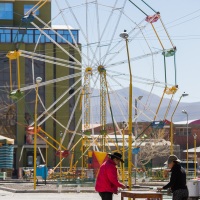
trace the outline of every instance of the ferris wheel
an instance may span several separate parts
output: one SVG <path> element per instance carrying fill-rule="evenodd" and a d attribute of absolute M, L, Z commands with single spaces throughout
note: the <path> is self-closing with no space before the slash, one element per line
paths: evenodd
<path fill-rule="evenodd" d="M 140 104 L 140 108 L 133 106 L 137 111 L 137 115 L 133 118 L 133 122 L 139 117 L 146 121 L 150 121 L 152 126 L 162 125 L 167 116 L 173 97 L 177 90 L 175 57 L 176 49 L 161 18 L 161 15 L 141 0 L 143 10 L 132 1 L 124 0 L 113 0 L 109 1 L 99 0 L 55 0 L 53 3 L 53 15 L 51 21 L 45 22 L 36 15 L 36 11 L 45 5 L 45 1 L 39 1 L 37 5 L 30 10 L 24 18 L 24 23 L 29 23 L 39 32 L 34 51 L 19 50 L 8 54 L 9 59 L 19 59 L 19 57 L 24 57 L 30 60 L 31 66 L 31 71 L 30 75 L 32 78 L 29 85 L 21 86 L 18 80 L 18 89 L 11 92 L 20 91 L 19 98 L 21 93 L 26 92 L 38 87 L 43 87 L 49 85 L 53 85 L 62 81 L 71 80 L 71 85 L 50 105 L 46 106 L 38 93 L 39 103 L 44 111 L 36 117 L 38 126 L 42 126 L 50 117 L 63 128 L 62 140 L 58 144 L 64 149 L 69 151 L 74 149 L 73 139 L 76 135 L 91 137 L 91 143 L 88 148 L 93 147 L 93 150 L 102 151 L 106 151 L 111 149 L 106 149 L 108 142 L 107 136 L 112 135 L 117 149 L 118 145 L 117 135 L 122 135 L 122 129 L 117 122 L 128 122 L 128 102 L 127 89 L 130 80 L 129 75 L 127 53 L 126 49 L 127 45 L 124 39 L 119 36 L 122 32 L 127 34 L 128 38 L 129 53 L 132 70 L 133 85 L 146 91 L 146 95 L 142 100 L 133 92 L 133 96 Z M 36 74 L 35 75 L 35 60 L 44 63 L 47 68 L 49 63 L 61 68 L 69 70 L 70 74 L 63 73 L 56 78 L 51 78 L 44 80 L 39 84 L 35 82 Z M 54 117 L 55 113 L 66 104 L 70 102 L 74 97 L 74 104 L 71 110 L 69 120 L 64 124 Z M 48 49 L 49 55 L 45 55 L 41 52 L 39 43 L 42 38 L 45 38 L 57 48 L 67 59 L 60 58 L 51 53 L 54 49 Z M 157 110 L 151 110 L 152 96 L 154 89 L 161 91 L 161 97 Z M 159 115 L 159 109 L 165 94 L 170 95 L 171 99 L 164 116 Z M 78 109 L 82 111 L 76 122 L 74 129 L 70 129 L 72 123 Z M 67 146 L 63 148 L 62 144 L 67 134 L 71 134 L 71 138 L 68 142 Z M 99 138 L 94 135 L 95 125 L 100 125 L 100 134 Z M 113 132 L 108 134 L 107 129 L 107 123 L 112 124 Z M 60 27 L 64 28 L 67 32 L 65 37 L 63 32 L 59 32 Z M 34 21 L 38 21 L 43 24 L 43 28 L 39 27 Z M 160 32 L 165 35 L 165 41 L 159 36 Z M 174 65 L 174 69 L 168 68 L 168 64 Z M 67 44 L 68 48 L 63 47 L 60 43 Z M 101 146 L 96 142 L 100 137 Z M 34 127 L 34 121 L 29 125 Z M 141 135 L 145 134 L 142 130 Z M 39 130 L 45 133 L 45 130 Z M 155 123 L 158 118 L 158 123 Z"/>

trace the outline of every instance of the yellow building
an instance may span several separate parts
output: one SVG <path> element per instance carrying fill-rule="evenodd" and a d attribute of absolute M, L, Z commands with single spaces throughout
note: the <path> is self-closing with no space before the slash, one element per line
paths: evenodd
<path fill-rule="evenodd" d="M 27 126 L 33 123 L 34 119 L 35 95 L 35 88 L 25 90 L 24 97 L 17 100 L 9 99 L 9 92 L 16 89 L 18 81 L 17 76 L 17 67 L 16 60 L 12 61 L 12 89 L 11 87 L 10 78 L 9 61 L 6 55 L 9 51 L 13 51 L 17 49 L 22 50 L 22 54 L 26 54 L 26 52 L 34 52 L 41 55 L 67 60 L 73 64 L 74 60 L 57 46 L 47 37 L 44 34 L 40 35 L 40 31 L 29 23 L 23 23 L 22 18 L 39 1 L 33 0 L 8 0 L 6 1 L 0 0 L 0 53 L 0 64 L 1 68 L 0 79 L 0 84 L 1 90 L 0 95 L 1 99 L 0 106 L 0 125 L 1 129 L 0 134 L 15 139 L 14 169 L 17 171 L 20 167 L 33 167 L 33 135 L 27 134 Z M 60 132 L 64 133 L 65 129 L 62 125 L 67 126 L 70 117 L 78 95 L 75 90 L 82 84 L 80 80 L 76 85 L 75 83 L 79 78 L 72 76 L 72 78 L 39 87 L 39 95 L 46 108 L 50 107 L 64 92 L 69 91 L 62 100 L 55 104 L 39 121 L 39 124 L 50 113 L 54 111 L 64 101 L 68 98 L 70 99 L 59 109 L 41 124 L 42 129 L 58 141 L 60 140 Z M 21 88 L 29 85 L 33 85 L 34 78 L 41 77 L 43 82 L 74 74 L 81 71 L 81 64 L 79 69 L 71 67 L 71 68 L 59 66 L 56 62 L 47 62 L 35 59 L 34 64 L 30 57 L 24 56 L 20 56 L 20 74 Z M 77 55 L 72 47 L 54 33 L 51 28 L 68 41 L 72 44 L 72 39 L 70 34 L 72 34 L 78 45 L 78 31 L 65 26 L 53 26 L 50 28 L 47 28 L 43 31 L 48 35 L 75 58 L 80 61 L 80 56 Z M 46 151 L 48 147 L 48 161 L 47 165 L 51 167 L 55 166 L 60 158 L 55 156 L 56 152 L 50 145 L 46 145 L 44 141 L 38 139 L 38 156 L 37 161 L 39 165 L 45 163 Z M 51 19 L 51 2 L 50 0 L 34 13 L 47 24 Z M 69 125 L 69 130 L 74 131 L 81 114 L 81 110 L 77 109 Z M 63 144 L 66 148 L 73 134 L 67 134 Z M 45 111 L 39 100 L 38 109 L 38 116 Z M 80 154 L 80 147 L 75 148 L 75 160 Z M 35 19 L 34 22 L 38 27 L 45 27 L 42 23 Z M 63 162 L 63 166 L 69 166 L 69 157 Z M 79 137 L 76 135 L 71 143 L 75 143 Z M 52 144 L 58 148 L 54 141 Z M 81 123 L 77 130 L 81 129 Z"/>

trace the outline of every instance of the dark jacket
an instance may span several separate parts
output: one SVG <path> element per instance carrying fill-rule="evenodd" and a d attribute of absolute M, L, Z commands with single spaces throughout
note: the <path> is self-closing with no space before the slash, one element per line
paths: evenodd
<path fill-rule="evenodd" d="M 176 191 L 174 190 L 183 189 L 187 189 L 186 182 L 186 174 L 184 169 L 180 164 L 176 164 L 172 167 L 171 171 L 171 175 L 170 182 L 162 188 L 165 189 L 171 188 L 172 192 Z"/>

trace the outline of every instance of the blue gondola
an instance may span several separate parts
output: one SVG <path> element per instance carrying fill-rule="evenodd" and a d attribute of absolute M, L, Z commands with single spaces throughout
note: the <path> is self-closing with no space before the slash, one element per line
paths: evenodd
<path fill-rule="evenodd" d="M 163 128 L 165 124 L 165 122 L 163 121 L 154 121 L 151 123 L 151 127 L 155 129 L 163 129 Z"/>
<path fill-rule="evenodd" d="M 133 155 L 134 154 L 138 154 L 140 152 L 140 148 L 138 147 L 133 149 L 132 150 Z"/>

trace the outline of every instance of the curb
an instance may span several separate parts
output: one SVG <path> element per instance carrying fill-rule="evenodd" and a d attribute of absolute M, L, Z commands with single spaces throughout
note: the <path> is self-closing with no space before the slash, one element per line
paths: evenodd
<path fill-rule="evenodd" d="M 0 190 L 11 192 L 13 193 L 79 193 L 79 192 L 77 192 L 77 189 L 62 189 L 61 192 L 58 191 L 58 189 L 51 189 L 53 190 L 48 189 L 48 190 L 46 189 L 42 190 L 38 189 L 34 190 L 35 189 L 14 189 L 6 187 L 0 186 Z M 155 183 L 147 184 L 135 185 L 134 184 L 133 189 L 137 189 L 141 188 L 146 189 L 148 188 L 151 189 L 155 186 L 159 186 L 164 185 L 161 181 L 161 184 L 158 182 Z M 81 193 L 95 193 L 95 189 L 94 188 L 92 189 L 86 189 L 82 188 L 84 189 L 80 189 L 80 194 Z"/>
<path fill-rule="evenodd" d="M 16 193 L 17 190 L 9 188 L 4 187 L 0 187 L 0 190 L 6 191 L 14 193 Z"/>
<path fill-rule="evenodd" d="M 59 190 L 36 190 L 38 189 L 34 190 L 33 189 L 29 190 L 18 190 L 5 187 L 0 187 L 0 190 L 6 191 L 14 193 L 95 193 L 95 190 L 87 190 L 83 189 L 79 191 L 81 192 L 77 192 L 76 188 L 75 190 L 63 190 L 60 192 L 57 191 Z"/>

